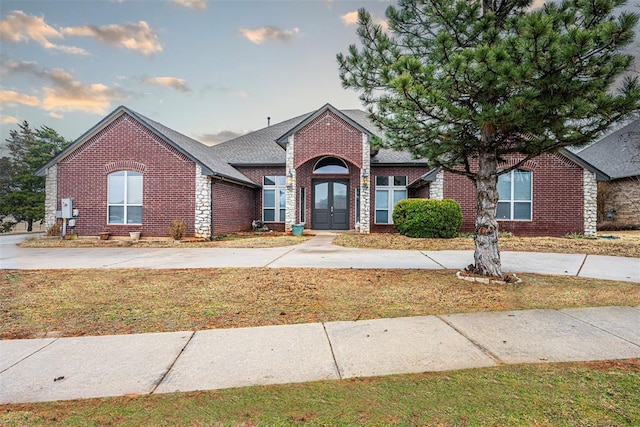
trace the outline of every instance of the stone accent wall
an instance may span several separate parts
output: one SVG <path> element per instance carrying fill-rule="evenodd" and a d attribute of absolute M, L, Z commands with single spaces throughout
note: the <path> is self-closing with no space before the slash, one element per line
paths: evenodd
<path fill-rule="evenodd" d="M 285 231 L 289 231 L 292 230 L 292 226 L 296 221 L 296 171 L 294 165 L 294 135 L 290 135 L 286 150 L 286 168 L 285 166 L 287 180 L 285 210 Z"/>
<path fill-rule="evenodd" d="M 56 215 L 58 199 L 57 194 L 57 184 L 58 176 L 57 178 L 58 166 L 54 165 L 47 169 L 45 185 L 45 229 L 47 230 L 56 223 L 57 220 Z"/>
<path fill-rule="evenodd" d="M 211 224 L 211 205 L 212 201 L 211 186 L 211 177 L 202 174 L 202 169 L 200 165 L 196 165 L 195 174 L 195 207 L 194 236 L 199 237 L 210 238 L 212 235 Z"/>
<path fill-rule="evenodd" d="M 597 227 L 597 184 L 595 174 L 585 169 L 583 172 L 584 180 L 583 188 L 584 194 L 584 236 L 596 237 Z"/>
<path fill-rule="evenodd" d="M 607 228 L 635 228 L 640 227 L 640 175 L 608 181 L 602 181 L 598 183 L 599 211 L 599 220 L 601 225 Z M 614 215 L 612 219 L 606 218 L 605 212 L 609 210 L 613 211 Z"/>
<path fill-rule="evenodd" d="M 444 171 L 440 170 L 436 175 L 436 179 L 429 184 L 429 198 L 438 200 L 442 200 L 444 197 Z"/>
<path fill-rule="evenodd" d="M 370 209 L 371 203 L 372 179 L 370 167 L 370 147 L 367 134 L 362 133 L 362 165 L 360 179 L 360 227 L 359 232 L 363 234 L 369 234 L 371 227 L 371 220 Z M 368 182 L 365 186 L 364 181 L 365 177 Z"/>

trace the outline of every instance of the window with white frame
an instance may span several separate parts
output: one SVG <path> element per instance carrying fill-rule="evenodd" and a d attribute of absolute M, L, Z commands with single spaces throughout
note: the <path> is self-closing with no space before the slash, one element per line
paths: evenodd
<path fill-rule="evenodd" d="M 393 224 L 392 214 L 395 204 L 399 201 L 407 198 L 407 176 L 375 176 L 375 183 L 376 187 L 375 196 L 375 223 L 380 224 Z"/>
<path fill-rule="evenodd" d="M 499 197 L 496 215 L 498 220 L 517 220 L 530 221 L 532 218 L 532 172 L 521 169 L 516 169 L 508 173 L 499 176 L 498 181 L 498 188 Z"/>
<path fill-rule="evenodd" d="M 263 201 L 262 205 L 263 209 L 263 222 L 285 222 L 286 192 L 286 176 L 263 176 Z"/>
<path fill-rule="evenodd" d="M 143 174 L 133 171 L 117 171 L 108 175 L 107 179 L 108 191 L 108 211 L 107 215 L 109 224 L 142 224 L 143 188 Z"/>

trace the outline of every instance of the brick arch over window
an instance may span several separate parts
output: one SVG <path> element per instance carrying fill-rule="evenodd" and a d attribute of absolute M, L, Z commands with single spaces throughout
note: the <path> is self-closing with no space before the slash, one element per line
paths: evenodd
<path fill-rule="evenodd" d="M 129 170 L 137 172 L 144 174 L 146 170 L 146 165 L 132 160 L 122 160 L 118 161 L 112 162 L 103 165 L 103 170 L 105 174 L 109 174 L 116 171 L 125 170 Z"/>
<path fill-rule="evenodd" d="M 518 167 L 521 169 L 526 169 L 530 171 L 533 171 L 538 168 L 538 163 L 531 159 L 526 161 Z M 520 159 L 514 157 L 514 158 L 509 159 L 505 162 L 499 164 L 497 169 L 502 170 L 511 167 L 520 161 Z"/>

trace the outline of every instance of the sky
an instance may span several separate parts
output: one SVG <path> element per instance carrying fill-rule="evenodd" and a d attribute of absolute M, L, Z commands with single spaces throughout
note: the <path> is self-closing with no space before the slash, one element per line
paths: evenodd
<path fill-rule="evenodd" d="M 356 11 L 363 6 L 381 20 L 390 2 L 375 0 L 253 0 L 72 0 L 0 0 L 0 120 L 2 144 L 19 122 L 27 120 L 32 128 L 47 125 L 69 140 L 75 140 L 118 106 L 123 105 L 204 143 L 211 144 L 266 126 L 268 117 L 275 123 L 316 110 L 328 102 L 340 109 L 362 108 L 356 92 L 342 89 L 335 54 L 347 51 L 349 45 L 356 43 Z"/>
<path fill-rule="evenodd" d="M 357 9 L 365 7 L 382 26 L 386 9 L 394 0 L 16 0 L 0 0 L 0 145 L 4 145 L 10 130 L 26 119 L 33 128 L 48 125 L 68 140 L 75 140 L 118 106 L 123 105 L 204 143 L 213 144 L 267 126 L 267 116 L 274 123 L 314 111 L 328 102 L 340 109 L 362 108 L 356 91 L 342 89 L 335 55 L 357 42 Z M 636 1 L 628 10 L 639 11 Z M 638 39 L 632 50 L 639 50 Z"/>

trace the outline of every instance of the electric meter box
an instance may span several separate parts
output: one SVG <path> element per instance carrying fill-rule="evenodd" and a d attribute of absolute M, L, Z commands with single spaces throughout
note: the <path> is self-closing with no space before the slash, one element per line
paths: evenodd
<path fill-rule="evenodd" d="M 62 216 L 60 216 L 64 219 L 69 219 L 73 217 L 72 198 L 63 198 L 65 199 L 61 199 L 61 210 Z"/>

